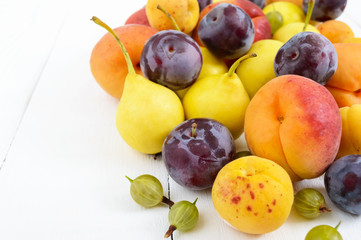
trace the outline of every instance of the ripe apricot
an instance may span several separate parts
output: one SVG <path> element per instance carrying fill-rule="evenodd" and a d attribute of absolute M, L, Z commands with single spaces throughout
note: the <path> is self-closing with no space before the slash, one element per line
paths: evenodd
<path fill-rule="evenodd" d="M 335 43 L 334 46 L 336 50 L 338 57 L 338 67 L 333 77 L 329 80 L 325 86 L 331 93 L 335 99 L 339 107 L 350 106 L 354 104 L 361 104 L 361 75 L 360 71 L 361 67 L 361 44 L 357 43 Z"/>
<path fill-rule="evenodd" d="M 90 59 L 90 66 L 93 76 L 97 82 L 107 93 L 116 98 L 120 99 L 123 91 L 124 82 L 125 78 L 128 73 L 127 65 L 123 54 L 120 47 L 110 33 L 106 33 L 93 48 Z M 129 24 L 113 29 L 123 43 L 129 54 L 135 69 L 138 74 L 142 74 L 139 64 L 142 50 L 147 40 L 159 30 L 157 30 L 148 26 L 137 24 Z"/>
<path fill-rule="evenodd" d="M 280 227 L 285 222 L 289 215 L 291 210 L 294 198 L 294 193 L 292 183 L 288 174 L 281 166 L 270 160 L 255 156 L 245 156 L 237 159 L 229 163 L 222 168 L 218 174 L 212 188 L 212 200 L 215 208 L 221 218 L 238 230 L 245 233 L 256 234 L 262 234 L 274 231 Z"/>
<path fill-rule="evenodd" d="M 333 43 L 340 43 L 344 41 L 346 39 L 354 37 L 354 34 L 350 26 L 344 22 L 337 20 L 328 20 L 318 25 L 317 28 L 320 32 L 323 35 L 327 38 Z"/>

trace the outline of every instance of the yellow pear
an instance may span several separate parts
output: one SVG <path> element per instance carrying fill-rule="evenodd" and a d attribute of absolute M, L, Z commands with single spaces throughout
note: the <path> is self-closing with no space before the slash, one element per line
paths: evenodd
<path fill-rule="evenodd" d="M 338 159 L 347 155 L 356 154 L 361 154 L 361 130 L 360 126 L 361 112 L 361 104 L 354 104 L 351 106 L 347 106 L 340 108 L 340 112 L 342 121 L 342 133 L 340 146 L 337 155 L 335 159 Z"/>
<path fill-rule="evenodd" d="M 320 33 L 320 31 L 314 26 L 309 24 L 313 10 L 315 2 L 316 1 L 310 1 L 309 0 L 307 13 L 304 22 L 298 21 L 300 22 L 293 22 L 286 24 L 285 24 L 276 31 L 273 36 L 273 39 L 278 40 L 284 43 L 285 43 L 295 35 L 298 33 L 305 31 Z"/>
<path fill-rule="evenodd" d="M 200 47 L 202 54 L 203 58 L 203 62 L 202 66 L 198 79 L 202 78 L 206 76 L 223 73 L 225 73 L 229 70 L 226 64 L 223 60 L 216 57 L 206 48 L 204 47 Z M 187 91 L 188 91 L 189 87 L 184 89 L 176 91 L 177 95 L 182 99 Z"/>
<path fill-rule="evenodd" d="M 127 62 L 129 72 L 125 80 L 123 94 L 116 111 L 116 125 L 120 135 L 129 146 L 140 152 L 148 154 L 153 154 L 161 152 L 164 140 L 171 130 L 176 126 L 184 121 L 184 112 L 181 101 L 173 91 L 163 86 L 150 81 L 143 76 L 136 73 L 132 64 L 129 56 L 124 46 L 111 28 L 94 16 L 92 20 L 109 31 L 114 36 L 121 48 Z"/>
<path fill-rule="evenodd" d="M 222 73 L 221 74 L 228 72 L 228 68 L 226 64 L 223 60 L 218 58 L 211 53 L 206 47 L 200 47 L 203 57 L 203 63 L 198 79 L 202 78 L 206 76 Z"/>
<path fill-rule="evenodd" d="M 320 33 L 318 29 L 312 25 L 307 25 L 306 29 L 304 30 L 304 27 L 305 23 L 301 22 L 298 22 L 294 23 L 290 23 L 288 24 L 283 26 L 277 30 L 273 36 L 273 39 L 276 40 L 280 41 L 284 43 L 285 43 L 295 35 L 303 31 L 307 31 L 313 32 Z"/>
<path fill-rule="evenodd" d="M 237 60 L 231 67 L 227 73 L 208 76 L 198 79 L 188 90 L 183 99 L 183 105 L 186 117 L 186 119 L 197 118 L 211 118 L 219 121 L 229 129 L 235 140 L 239 137 L 243 131 L 245 111 L 250 101 L 249 97 L 241 81 L 235 71 L 241 61 L 246 58 L 255 56 L 255 54 L 249 54 L 251 55 L 246 55 Z"/>
<path fill-rule="evenodd" d="M 270 39 L 264 39 L 256 42 L 252 45 L 249 51 L 257 54 L 257 58 L 252 58 L 242 62 L 240 64 L 236 71 L 236 72 L 243 84 L 250 98 L 251 99 L 262 86 L 266 83 L 272 79 L 276 77 L 274 70 L 274 59 L 278 51 L 283 45 L 283 43 L 279 41 Z M 260 66 L 262 66 L 262 71 L 260 71 Z"/>

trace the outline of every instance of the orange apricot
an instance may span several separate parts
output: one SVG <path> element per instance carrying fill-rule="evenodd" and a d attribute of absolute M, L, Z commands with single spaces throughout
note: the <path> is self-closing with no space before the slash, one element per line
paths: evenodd
<path fill-rule="evenodd" d="M 360 73 L 361 65 L 361 44 L 357 43 L 338 43 L 334 44 L 338 57 L 338 67 L 333 77 L 329 80 L 325 86 L 331 93 L 335 99 L 339 107 L 351 106 L 355 104 L 361 104 L 361 71 Z"/>
<path fill-rule="evenodd" d="M 333 43 L 340 43 L 344 41 L 346 39 L 354 37 L 354 34 L 350 26 L 344 22 L 337 20 L 328 20 L 318 25 L 317 28 L 320 32 L 323 35 L 327 38 Z"/>
<path fill-rule="evenodd" d="M 106 33 L 93 48 L 90 59 L 90 66 L 93 76 L 97 82 L 107 93 L 116 98 L 120 99 L 123 91 L 125 77 L 128 73 L 126 61 L 120 47 L 110 33 Z M 158 30 L 148 26 L 137 24 L 128 24 L 114 29 L 119 38 L 123 43 L 129 54 L 135 69 L 138 74 L 142 74 L 139 63 L 140 61 L 141 53 L 146 42 L 151 36 L 158 32 Z"/>

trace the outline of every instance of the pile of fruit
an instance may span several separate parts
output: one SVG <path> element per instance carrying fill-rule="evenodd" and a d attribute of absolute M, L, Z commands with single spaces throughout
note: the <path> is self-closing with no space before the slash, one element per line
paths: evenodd
<path fill-rule="evenodd" d="M 361 39 L 354 36 L 351 28 L 345 23 L 336 19 L 343 13 L 348 0 L 179 0 L 175 1 L 159 0 L 148 0 L 145 7 L 131 15 L 123 26 L 112 29 L 95 16 L 91 19 L 108 31 L 98 42 L 92 52 L 90 62 L 92 74 L 101 87 L 113 97 L 120 99 L 116 114 L 116 125 L 120 135 L 130 147 L 145 154 L 162 153 L 162 158 L 171 178 L 183 187 L 194 190 L 212 188 L 213 205 L 221 217 L 241 232 L 256 234 L 264 234 L 278 229 L 286 220 L 293 206 L 305 218 L 315 218 L 321 213 L 330 211 L 325 205 L 325 198 L 316 189 L 304 189 L 295 194 L 292 183 L 306 179 L 314 179 L 324 174 L 325 188 L 330 199 L 342 210 L 350 214 L 361 215 Z M 132 198 L 142 206 L 150 207 L 163 201 L 170 206 L 170 226 L 179 225 L 178 229 L 188 230 L 195 225 L 198 214 L 194 203 L 184 202 L 178 205 L 163 197 L 161 187 L 152 176 L 132 180 Z M 305 239 L 313 239 L 327 233 L 333 234 L 337 240 L 342 238 L 335 227 L 319 226 L 310 231 Z M 236 152 L 235 142 L 243 133 L 250 152 Z M 169 228 L 168 236 L 176 229 Z"/>

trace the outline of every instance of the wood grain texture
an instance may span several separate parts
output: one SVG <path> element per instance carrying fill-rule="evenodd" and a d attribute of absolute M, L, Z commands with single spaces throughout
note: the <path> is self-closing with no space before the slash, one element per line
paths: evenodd
<path fill-rule="evenodd" d="M 327 202 L 334 211 L 313 221 L 306 221 L 293 212 L 282 227 L 272 233 L 260 236 L 247 235 L 234 230 L 219 218 L 213 206 L 210 191 L 192 191 L 183 188 L 170 179 L 168 188 L 168 175 L 160 156 L 156 160 L 151 156 L 140 154 L 126 145 L 117 132 L 115 125 L 115 111 L 118 101 L 105 93 L 97 84 L 90 73 L 89 60 L 92 48 L 106 31 L 89 20 L 94 14 L 113 27 L 121 26 L 128 16 L 146 4 L 146 0 L 129 2 L 112 0 L 97 1 L 93 0 L 61 1 L 36 0 L 31 2 L 6 0 L 0 3 L 0 26 L 2 30 L 0 41 L 0 110 L 2 114 L 0 121 L 0 165 L 6 159 L 0 171 L 0 239 L 11 240 L 34 239 L 38 240 L 119 239 L 162 239 L 168 227 L 168 208 L 164 204 L 147 210 L 130 199 L 129 184 L 124 175 L 134 178 L 146 173 L 156 176 L 163 184 L 165 196 L 170 189 L 170 196 L 173 201 L 187 200 L 192 201 L 198 196 L 197 206 L 200 212 L 200 219 L 195 229 L 189 232 L 175 232 L 172 239 L 199 239 L 203 240 L 224 239 L 249 239 L 266 240 L 303 239 L 308 230 L 319 224 L 335 225 L 342 220 L 339 230 L 345 239 L 356 239 L 360 232 L 361 219 L 344 213 L 336 209 L 327 198 Z M 361 17 L 358 11 L 360 4 L 355 0 L 349 0 L 345 13 L 340 19 L 345 20 L 353 29 L 357 36 L 361 37 Z M 295 183 L 295 190 L 308 186 L 317 188 L 325 195 L 322 178 Z M 244 138 L 237 140 L 237 148 L 243 151 L 246 147 Z"/>
<path fill-rule="evenodd" d="M 39 80 L 54 46 L 65 17 L 66 8 L 57 4 L 51 5 L 45 1 L 41 0 L 32 1 L 32 2 L 23 1 L 19 4 L 11 1 L 0 2 L 0 18 L 1 38 L 0 51 L 1 55 L 0 66 L 0 107 L 1 111 L 0 138 L 0 170 L 21 122 L 35 88 Z M 65 6 L 68 1 L 64 1 Z"/>

